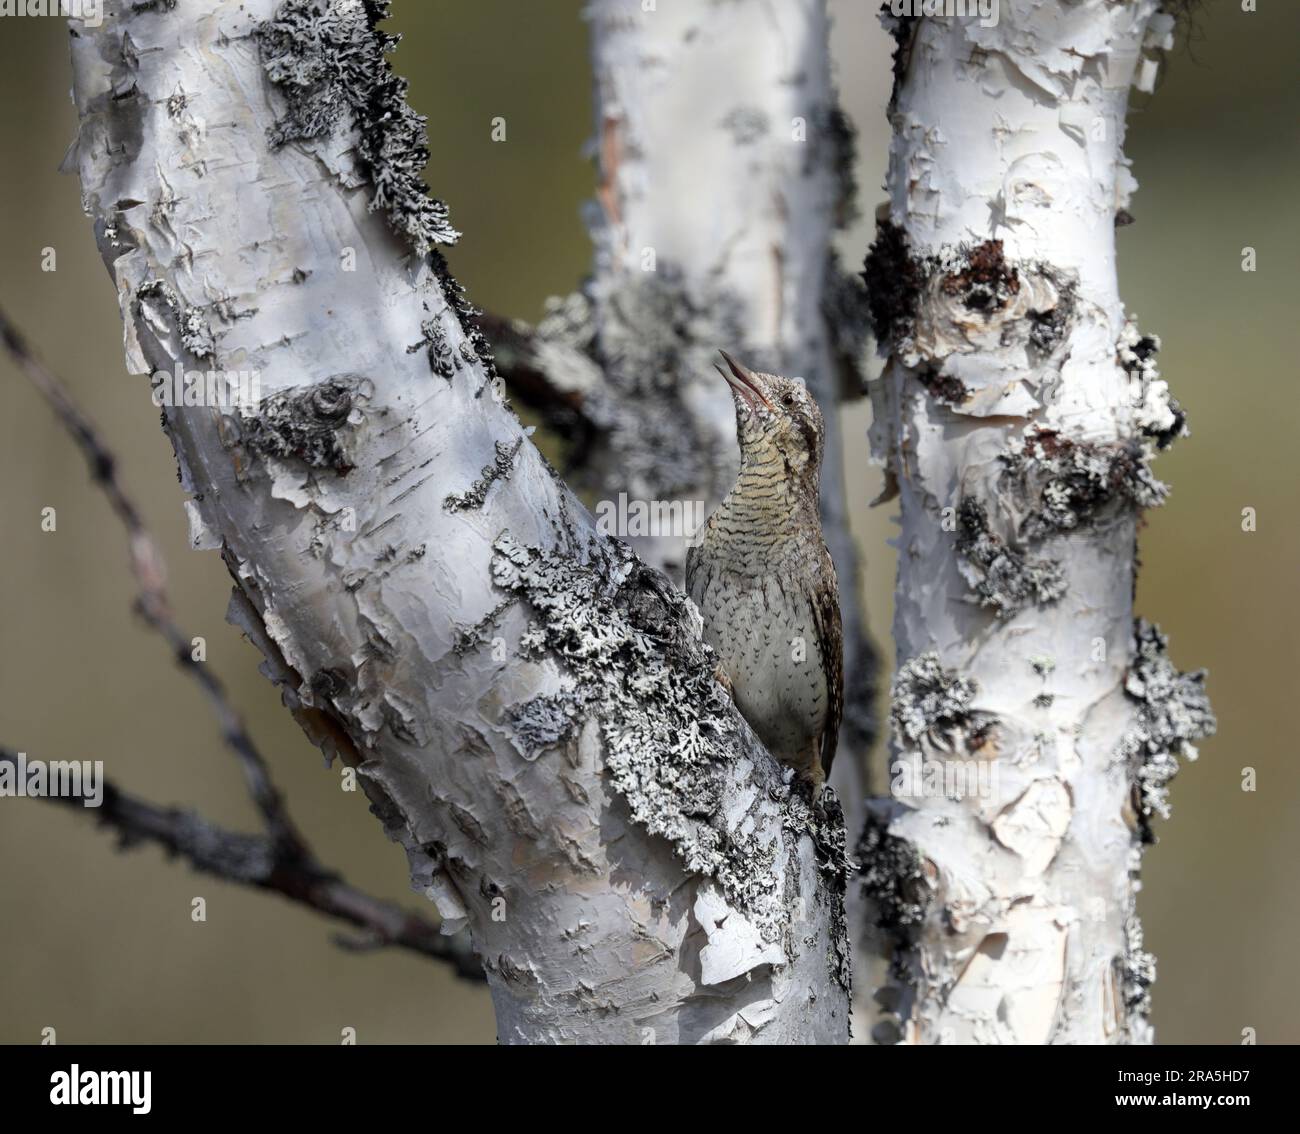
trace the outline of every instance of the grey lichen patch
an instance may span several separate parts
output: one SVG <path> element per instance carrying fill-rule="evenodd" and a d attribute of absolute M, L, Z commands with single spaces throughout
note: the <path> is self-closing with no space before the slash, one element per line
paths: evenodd
<path fill-rule="evenodd" d="M 1143 437 L 1153 442 L 1160 451 L 1167 448 L 1178 438 L 1188 435 L 1186 412 L 1169 391 L 1167 383 L 1161 378 L 1156 361 L 1160 343 L 1158 336 L 1141 334 L 1133 320 L 1129 318 L 1124 327 L 1117 345 L 1117 362 L 1128 374 L 1133 387 L 1136 423 Z"/>
<path fill-rule="evenodd" d="M 890 832 L 887 819 L 869 810 L 856 848 L 861 892 L 867 907 L 867 939 L 875 941 L 890 957 L 889 976 L 896 986 L 880 990 L 876 996 L 886 1010 L 895 1014 L 895 1019 L 886 1018 L 873 1033 L 879 1042 L 896 1042 L 899 986 L 914 986 L 913 951 L 933 901 L 933 889 L 927 876 L 924 861 L 913 843 Z"/>
<path fill-rule="evenodd" d="M 847 993 L 852 994 L 852 942 L 848 928 L 845 901 L 849 880 L 858 867 L 848 854 L 848 840 L 843 809 L 833 788 L 826 786 L 815 801 L 802 791 L 791 792 L 786 798 L 783 810 L 783 827 L 796 837 L 811 833 L 814 843 L 820 876 L 832 898 L 831 931 L 827 958 L 830 972 Z M 792 874 L 788 874 L 788 885 L 794 882 Z"/>
<path fill-rule="evenodd" d="M 1145 1042 L 1150 1032 L 1149 1018 L 1152 1006 L 1151 991 L 1157 976 L 1155 956 L 1144 948 L 1144 934 L 1142 925 L 1135 909 L 1130 909 L 1125 920 L 1125 951 L 1120 964 L 1121 992 L 1125 1008 L 1126 1026 L 1132 1042 Z"/>
<path fill-rule="evenodd" d="M 872 906 L 873 924 L 907 940 L 911 940 L 923 922 L 932 897 L 920 854 L 911 842 L 889 833 L 888 824 L 870 812 L 856 848 L 862 892 Z"/>
<path fill-rule="evenodd" d="M 852 940 L 848 926 L 845 900 L 849 879 L 857 866 L 848 855 L 846 822 L 843 810 L 833 789 L 826 786 L 814 806 L 810 824 L 817 849 L 820 872 L 832 896 L 833 907 L 828 956 L 830 970 L 846 993 L 852 995 Z M 805 827 L 789 825 L 797 836 Z"/>
<path fill-rule="evenodd" d="M 662 500 L 682 493 L 725 492 L 735 468 L 723 468 L 714 438 L 706 434 L 689 404 L 692 382 L 707 381 L 718 346 L 726 343 L 752 366 L 761 367 L 764 361 L 745 349 L 740 303 L 725 290 L 699 295 L 687 287 L 683 273 L 674 265 L 660 261 L 655 272 L 619 273 L 616 278 L 597 280 L 591 292 L 551 301 L 536 331 L 541 338 L 588 355 L 600 366 L 606 381 L 584 393 L 583 412 L 600 432 L 601 460 L 619 469 L 630 494 Z"/>
<path fill-rule="evenodd" d="M 960 569 L 980 606 L 991 607 L 999 618 L 1007 618 L 1031 605 L 1045 605 L 1057 601 L 1066 591 L 1064 571 L 1060 563 L 1050 559 L 1033 557 L 1010 545 L 991 529 L 985 507 L 973 497 L 964 497 L 958 509 L 957 551 L 961 558 Z"/>
<path fill-rule="evenodd" d="M 924 742 L 948 746 L 960 735 L 981 734 L 989 724 L 971 709 L 978 688 L 974 680 L 960 677 L 957 672 L 943 667 L 936 651 L 928 651 L 903 663 L 895 675 L 891 691 L 891 722 L 896 736 L 905 747 L 914 747 Z"/>
<path fill-rule="evenodd" d="M 453 276 L 445 259 L 439 251 L 433 250 L 429 256 L 429 263 L 444 296 L 459 324 L 466 341 L 461 345 L 461 357 L 468 362 L 477 361 L 483 373 L 484 382 L 474 394 L 478 398 L 491 384 L 499 382 L 496 364 L 491 346 L 479 323 L 482 311 L 469 300 L 467 291 Z"/>
<path fill-rule="evenodd" d="M 464 656 L 478 649 L 489 640 L 489 631 L 496 626 L 501 616 L 514 602 L 513 598 L 507 596 L 486 613 L 479 621 L 469 628 L 458 630 L 452 646 L 454 652 L 459 656 Z"/>
<path fill-rule="evenodd" d="M 192 355 L 199 358 L 215 359 L 215 338 L 206 317 L 201 309 L 183 302 L 169 284 L 159 278 L 143 281 L 137 288 L 135 294 L 137 306 L 153 301 L 160 302 L 169 312 L 177 328 L 183 347 Z"/>
<path fill-rule="evenodd" d="M 1005 477 L 1028 513 L 1019 525 L 1019 538 L 1033 542 L 1096 523 L 1127 508 L 1152 508 L 1163 504 L 1170 490 L 1152 474 L 1145 445 L 1136 439 L 1104 443 L 1073 440 L 1050 428 L 1032 427 L 1001 456 Z"/>
<path fill-rule="evenodd" d="M 720 125 L 730 133 L 736 145 L 741 146 L 752 144 L 767 135 L 771 128 L 768 116 L 760 107 L 734 107 L 721 121 Z"/>
<path fill-rule="evenodd" d="M 1167 658 L 1167 637 L 1153 624 L 1137 618 L 1134 628 L 1134 653 L 1125 678 L 1124 691 L 1137 705 L 1137 717 L 1118 745 L 1117 759 L 1128 769 L 1133 787 L 1133 804 L 1141 840 L 1148 845 L 1155 841 L 1152 825 L 1153 817 L 1169 818 L 1169 785 L 1178 771 L 1180 759 L 1194 760 L 1198 754 L 1194 743 L 1214 734 L 1217 724 L 1204 687 L 1206 670 L 1181 673 Z"/>
<path fill-rule="evenodd" d="M 406 102 L 407 81 L 393 74 L 387 58 L 401 38 L 379 31 L 376 25 L 389 17 L 390 0 L 360 0 L 350 3 L 322 3 L 317 0 L 285 0 L 272 17 L 259 26 L 257 35 L 264 71 L 286 100 L 285 114 L 269 133 L 273 145 L 324 139 L 343 129 L 354 128 L 356 157 L 371 185 L 371 209 L 384 212 L 392 229 L 408 240 L 419 256 L 427 253 L 434 244 L 453 244 L 460 235 L 451 225 L 445 203 L 432 198 L 421 176 L 429 154 L 425 119 L 413 111 Z"/>
<path fill-rule="evenodd" d="M 244 447 L 265 457 L 299 461 L 312 468 L 330 469 L 344 476 L 354 467 L 345 442 L 350 419 L 364 397 L 368 382 L 359 375 L 345 374 L 331 377 L 313 386 L 281 390 L 262 399 L 254 415 L 240 421 L 241 440 Z"/>
<path fill-rule="evenodd" d="M 1056 279 L 1057 302 L 1042 310 L 1030 309 L 1026 316 L 1030 322 L 1029 343 L 1044 356 L 1052 354 L 1064 338 L 1075 309 L 1077 287 L 1073 280 Z"/>
<path fill-rule="evenodd" d="M 1073 286 L 1071 288 L 1067 302 L 1059 303 L 1045 311 L 1031 311 L 1029 316 L 1030 322 L 1030 341 L 1035 348 L 1047 355 L 1052 354 L 1065 336 L 1066 329 L 1070 324 L 1070 314 L 1074 309 Z"/>
<path fill-rule="evenodd" d="M 1155 477 L 1150 466 L 1151 444 L 1138 438 L 1101 442 L 1070 439 L 1055 428 L 1032 425 L 1000 455 L 999 489 L 1007 498 L 1014 531 L 1004 536 L 993 529 L 986 507 L 974 497 L 964 497 L 959 507 L 957 549 L 962 560 L 960 568 L 980 605 L 992 608 L 999 617 L 1006 618 L 1030 606 L 1054 603 L 1065 591 L 1064 569 L 1056 559 L 1033 556 L 1028 549 L 1054 537 L 1130 517 L 1134 510 L 1157 507 L 1167 499 L 1169 488 Z"/>
<path fill-rule="evenodd" d="M 507 478 L 524 440 L 522 435 L 509 442 L 499 440 L 494 444 L 495 454 L 493 461 L 483 467 L 474 483 L 463 493 L 452 493 L 444 498 L 444 508 L 451 512 L 480 509 L 484 505 L 487 495 L 493 484 Z"/>
<path fill-rule="evenodd" d="M 189 105 L 190 95 L 178 84 L 177 89 L 165 100 L 165 105 L 169 118 L 178 119 Z"/>
<path fill-rule="evenodd" d="M 408 354 L 424 348 L 432 370 L 439 376 L 450 382 L 463 363 L 461 357 L 452 348 L 439 320 L 435 317 L 424 321 L 421 326 L 424 337 L 421 341 L 408 348 Z"/>
<path fill-rule="evenodd" d="M 541 695 L 506 709 L 506 716 L 514 731 L 515 740 L 526 760 L 533 761 L 545 751 L 566 742 L 574 735 L 579 719 L 580 707 L 570 695 Z"/>
<path fill-rule="evenodd" d="M 525 652 L 553 656 L 563 663 L 572 690 L 566 694 L 571 710 L 555 702 L 530 714 L 555 732 L 563 718 L 597 720 L 603 741 L 605 773 L 638 827 L 671 843 L 688 872 L 712 878 L 732 905 L 750 918 L 766 941 L 777 941 L 788 928 L 790 916 L 772 869 L 778 844 L 760 839 L 749 809 L 723 810 L 729 765 L 745 747 L 736 716 L 712 676 L 713 664 L 707 649 L 693 634 L 685 597 L 659 572 L 640 563 L 623 544 L 611 539 L 594 545 L 585 563 L 560 553 L 525 547 L 507 533 L 496 540 L 492 565 L 493 583 L 516 597 L 525 598 L 537 616 L 519 644 Z M 791 791 L 774 762 L 757 760 L 754 765 L 754 807 L 764 798 L 789 801 Z M 803 832 L 814 836 L 810 821 Z"/>

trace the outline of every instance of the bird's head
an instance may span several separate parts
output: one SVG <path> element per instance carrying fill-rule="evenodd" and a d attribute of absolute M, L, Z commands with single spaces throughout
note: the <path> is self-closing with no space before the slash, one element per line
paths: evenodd
<path fill-rule="evenodd" d="M 819 407 L 801 379 L 751 371 L 724 351 L 719 351 L 728 367 L 715 366 L 729 386 L 735 403 L 738 435 L 743 461 L 779 455 L 784 462 L 788 475 L 801 478 L 816 478 L 821 460 L 823 443 L 823 420 Z"/>

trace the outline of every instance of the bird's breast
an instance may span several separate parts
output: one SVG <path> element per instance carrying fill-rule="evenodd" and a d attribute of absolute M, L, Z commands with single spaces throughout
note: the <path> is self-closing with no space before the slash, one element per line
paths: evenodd
<path fill-rule="evenodd" d="M 811 605 L 799 577 L 777 573 L 751 574 L 736 570 L 732 562 L 706 560 L 698 562 L 687 584 L 704 620 L 704 637 L 718 655 L 730 679 L 738 707 L 771 752 L 781 758 L 790 758 L 804 751 L 822 731 L 828 706 L 827 683 Z"/>

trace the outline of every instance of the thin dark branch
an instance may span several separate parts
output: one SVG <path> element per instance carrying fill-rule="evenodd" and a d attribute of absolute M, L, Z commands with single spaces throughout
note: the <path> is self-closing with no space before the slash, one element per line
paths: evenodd
<path fill-rule="evenodd" d="M 311 857 L 307 844 L 290 819 L 283 800 L 271 778 L 269 768 L 212 669 L 193 660 L 191 637 L 174 621 L 167 592 L 165 562 L 140 513 L 118 479 L 116 459 L 95 428 L 72 399 L 63 383 L 38 360 L 7 316 L 0 309 L 0 336 L 7 351 L 54 411 L 87 458 L 93 482 L 100 488 L 126 529 L 131 567 L 139 588 L 135 607 L 149 625 L 165 639 L 176 662 L 200 685 L 217 719 L 224 742 L 238 757 L 251 796 L 270 833 L 288 856 Z"/>
<path fill-rule="evenodd" d="M 581 468 L 588 459 L 602 429 L 589 415 L 581 392 L 563 387 L 540 361 L 535 330 L 523 322 L 504 318 L 485 312 L 478 317 L 479 325 L 491 343 L 496 365 L 515 405 L 524 407 L 539 415 L 546 427 L 570 445 L 569 468 Z"/>
<path fill-rule="evenodd" d="M 80 796 L 39 796 L 49 802 L 67 805 L 117 832 L 122 850 L 145 842 L 161 846 L 170 856 L 184 858 L 197 871 L 228 881 L 275 893 L 363 931 L 366 948 L 396 946 L 452 964 L 460 978 L 482 981 L 484 973 L 465 933 L 445 937 L 436 926 L 415 913 L 362 892 L 310 857 L 288 857 L 272 838 L 236 832 L 217 826 L 193 811 L 162 807 L 123 792 L 110 782 L 104 782 L 101 806 L 85 807 Z M 0 746 L 0 761 L 18 769 L 17 753 Z"/>
<path fill-rule="evenodd" d="M 166 640 L 176 662 L 199 683 L 220 725 L 223 741 L 237 754 L 250 793 L 264 821 L 268 836 L 245 835 L 219 828 L 194 813 L 160 807 L 107 785 L 99 819 L 118 830 L 123 846 L 150 840 L 189 860 L 196 869 L 229 880 L 272 891 L 362 929 L 371 946 L 394 944 L 452 963 L 460 976 L 482 980 L 482 969 L 467 939 L 444 937 L 434 925 L 411 913 L 358 891 L 320 863 L 290 817 L 284 799 L 272 780 L 268 766 L 214 673 L 193 659 L 190 636 L 175 622 L 167 595 L 165 562 L 140 513 L 118 479 L 116 458 L 57 378 L 37 359 L 5 313 L 0 309 L 0 342 L 52 408 L 85 455 L 93 478 L 126 528 L 132 571 L 140 591 L 135 606 L 147 623 Z M 15 761 L 13 754 L 0 748 L 0 760 Z"/>

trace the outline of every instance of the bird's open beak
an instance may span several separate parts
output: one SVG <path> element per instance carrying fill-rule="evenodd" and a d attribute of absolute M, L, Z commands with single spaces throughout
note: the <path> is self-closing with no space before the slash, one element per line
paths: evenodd
<path fill-rule="evenodd" d="M 719 350 L 731 373 L 730 377 L 719 365 L 715 367 L 734 392 L 739 395 L 750 409 L 756 409 L 760 402 L 770 410 L 775 408 L 755 378 L 754 374 L 723 350 Z"/>

